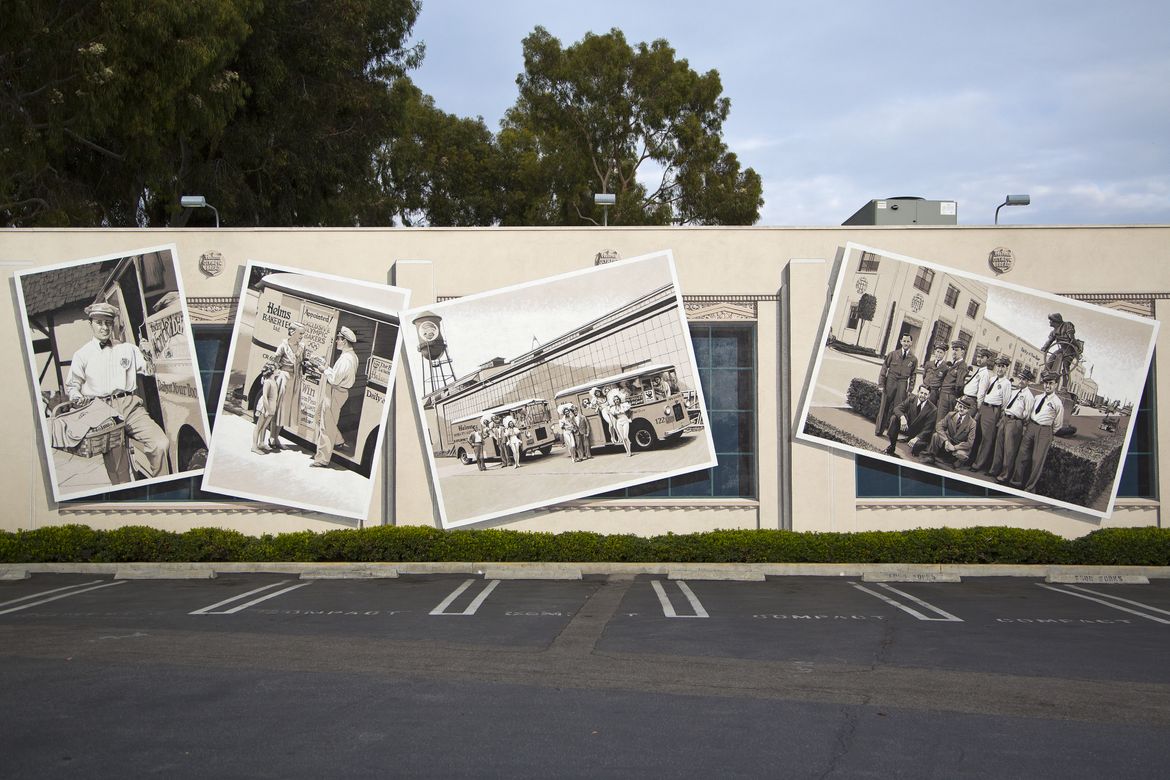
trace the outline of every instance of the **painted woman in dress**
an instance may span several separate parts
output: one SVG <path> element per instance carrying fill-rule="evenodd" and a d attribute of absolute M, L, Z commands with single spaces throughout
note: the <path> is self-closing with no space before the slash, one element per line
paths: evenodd
<path fill-rule="evenodd" d="M 616 438 L 612 430 L 612 421 L 609 416 L 609 412 L 606 394 L 602 388 L 595 387 L 590 390 L 590 398 L 592 407 L 597 411 L 601 420 L 603 439 L 604 443 L 616 442 Z"/>
<path fill-rule="evenodd" d="M 610 393 L 609 400 L 609 412 L 612 419 L 615 435 L 624 447 L 628 456 L 632 456 L 632 450 L 629 435 L 629 431 L 631 420 L 631 407 L 628 401 L 619 390 L 615 390 Z"/>
<path fill-rule="evenodd" d="M 514 468 L 519 468 L 520 452 L 521 445 L 520 430 L 514 418 L 510 415 L 504 418 L 504 424 L 505 440 L 511 454 Z"/>
<path fill-rule="evenodd" d="M 302 380 L 302 366 L 305 356 L 305 348 L 302 342 L 304 325 L 295 321 L 288 327 L 288 336 L 277 348 L 272 359 L 276 367 L 274 373 L 277 389 L 277 398 L 270 425 L 269 446 L 272 450 L 280 450 L 279 436 L 282 428 L 294 429 L 298 420 Z"/>

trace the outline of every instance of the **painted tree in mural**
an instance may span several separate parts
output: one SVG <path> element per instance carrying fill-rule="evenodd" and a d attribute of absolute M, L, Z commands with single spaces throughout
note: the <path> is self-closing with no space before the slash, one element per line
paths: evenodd
<path fill-rule="evenodd" d="M 750 168 L 742 170 L 735 154 L 728 150 L 720 135 L 731 106 L 715 70 L 699 75 L 663 40 L 631 46 L 617 28 L 604 35 L 587 34 L 580 42 L 567 47 L 539 26 L 523 40 L 525 70 L 517 79 L 521 95 L 506 115 L 498 140 L 504 170 L 511 172 L 502 221 L 507 224 L 579 224 L 600 221 L 592 199 L 595 192 L 617 193 L 617 203 L 609 215 L 613 224 L 752 224 L 758 219 L 762 188 L 760 177 Z"/>
<path fill-rule="evenodd" d="M 875 296 L 869 293 L 864 293 L 858 301 L 857 306 L 856 315 L 861 322 L 871 322 L 876 313 L 877 307 L 877 300 Z M 859 345 L 860 335 L 862 329 L 859 323 L 855 345 Z"/>

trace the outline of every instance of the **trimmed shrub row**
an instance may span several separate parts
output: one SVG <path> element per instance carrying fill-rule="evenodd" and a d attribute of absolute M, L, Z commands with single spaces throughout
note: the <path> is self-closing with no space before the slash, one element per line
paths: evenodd
<path fill-rule="evenodd" d="M 112 530 L 96 530 L 77 524 L 14 532 L 0 532 L 0 563 L 77 562 L 507 562 L 916 563 L 1147 565 L 1170 566 L 1170 529 L 1147 528 L 1103 529 L 1071 541 L 1044 531 L 995 527 L 924 529 L 900 532 L 818 533 L 763 530 L 731 530 L 649 537 L 573 532 L 555 534 L 494 529 L 444 531 L 432 528 L 409 526 L 252 536 L 229 530 L 202 528 L 180 533 L 139 526 L 128 526 Z"/>

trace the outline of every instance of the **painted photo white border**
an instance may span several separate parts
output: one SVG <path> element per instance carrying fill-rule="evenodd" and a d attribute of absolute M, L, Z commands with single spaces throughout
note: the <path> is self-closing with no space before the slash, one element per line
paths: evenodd
<path fill-rule="evenodd" d="M 202 490 L 259 502 L 270 505 L 294 508 L 363 522 L 368 516 L 370 503 L 373 497 L 374 484 L 386 438 L 388 422 L 402 350 L 403 312 L 383 309 L 384 313 L 399 317 L 399 326 L 395 341 L 388 384 L 380 421 L 381 434 L 378 438 L 372 462 L 370 476 L 366 478 L 367 490 L 362 503 L 363 511 L 348 512 L 336 507 L 220 486 L 208 481 L 213 477 L 214 445 L 215 429 L 212 430 L 207 462 L 202 482 Z M 388 291 L 402 296 L 404 309 L 409 305 L 410 290 L 389 285 L 249 259 L 244 267 L 238 290 L 238 302 L 225 366 L 225 373 L 216 407 L 217 413 L 222 414 L 230 388 L 228 380 L 240 340 L 241 325 L 244 314 L 248 283 L 253 267 L 261 267 L 276 272 L 293 274 L 366 288 L 383 293 Z M 339 308 L 344 308 L 348 302 L 338 300 Z"/>
<path fill-rule="evenodd" d="M 410 309 L 402 314 L 403 331 L 410 326 L 414 318 L 426 312 L 441 314 L 468 302 L 504 295 L 578 277 L 615 272 L 641 262 L 666 259 L 675 296 L 677 314 L 686 345 L 686 352 L 695 376 L 695 389 L 704 424 L 702 433 L 710 457 L 704 462 L 636 479 L 618 481 L 603 487 L 559 494 L 545 499 L 453 521 L 448 518 L 431 435 L 422 406 L 422 399 L 415 390 L 414 372 L 419 369 L 408 362 L 407 369 L 410 378 L 412 404 L 418 425 L 424 438 L 423 442 L 442 527 L 448 529 L 483 523 L 559 503 L 591 497 L 599 493 L 632 487 L 648 482 L 682 475 L 718 466 L 707 405 L 699 375 L 699 371 L 672 250 L 667 249 L 579 270 L 473 294 Z"/>
<path fill-rule="evenodd" d="M 842 292 L 848 266 L 855 253 L 870 252 L 880 256 L 968 279 L 983 285 L 1008 289 L 1052 302 L 1058 306 L 1086 310 L 1139 323 L 1151 329 L 1144 356 L 1145 369 L 1148 374 L 1160 327 L 1159 321 L 1054 294 L 858 243 L 847 242 L 844 246 L 830 303 L 822 320 L 822 339 L 815 351 L 815 360 L 804 386 L 804 400 L 794 434 L 796 439 L 872 458 L 897 465 L 987 488 L 1044 504 L 1103 519 L 1111 517 L 1137 416 L 1136 401 L 1123 442 L 1120 460 L 1114 476 L 1107 506 L 1103 511 L 1029 492 L 999 483 L 967 477 L 962 472 L 937 468 L 908 459 L 891 457 L 880 451 L 872 451 L 806 434 L 804 430 L 812 404 L 813 390 L 820 374 L 826 349 L 823 336 L 828 333 L 828 323 L 833 322 L 843 299 Z M 1142 390 L 1139 386 L 1134 391 L 1139 399 Z"/>
<path fill-rule="evenodd" d="M 171 243 L 115 252 L 17 271 L 12 275 L 17 301 L 17 311 L 24 339 L 29 381 L 33 392 L 35 409 L 42 438 L 42 455 L 48 471 L 52 496 L 55 502 L 85 498 L 112 492 L 171 482 L 203 474 L 204 468 L 181 471 L 163 476 L 92 489 L 66 493 L 61 488 L 51 446 L 52 437 L 48 420 L 39 408 L 40 391 L 32 335 L 23 286 L 23 279 L 43 273 L 153 253 L 169 252 L 175 275 L 177 289 L 184 325 L 184 335 L 192 367 L 200 417 L 209 447 L 211 432 L 201 374 L 198 364 L 177 244 Z"/>

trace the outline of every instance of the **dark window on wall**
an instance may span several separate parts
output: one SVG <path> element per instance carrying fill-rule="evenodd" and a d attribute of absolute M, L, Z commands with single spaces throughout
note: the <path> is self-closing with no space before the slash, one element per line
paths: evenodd
<path fill-rule="evenodd" d="M 914 282 L 914 287 L 919 290 L 925 293 L 930 293 L 932 287 L 935 274 L 933 270 L 926 268 L 920 268 L 917 273 Z"/>
<path fill-rule="evenodd" d="M 879 270 L 880 261 L 874 253 L 867 252 L 863 252 L 859 264 L 858 272 L 873 273 Z"/>
<path fill-rule="evenodd" d="M 195 350 L 209 421 L 214 424 L 217 403 L 226 371 L 227 354 L 229 349 L 232 329 L 228 326 L 193 326 L 192 331 L 195 344 Z M 177 501 L 235 501 L 239 499 L 218 494 L 205 492 L 200 489 L 201 475 L 142 487 L 132 487 L 71 501 L 65 503 Z"/>
<path fill-rule="evenodd" d="M 980 305 L 977 301 L 973 300 L 969 302 L 967 310 L 967 317 L 972 318 L 976 318 L 979 311 Z"/>
<path fill-rule="evenodd" d="M 709 419 L 703 422 L 710 426 L 719 465 L 714 468 L 603 494 L 610 498 L 689 497 L 721 497 L 756 498 L 758 494 L 756 479 L 756 377 L 754 325 L 719 325 L 691 324 L 690 329 Z"/>
<path fill-rule="evenodd" d="M 955 308 L 959 298 L 960 289 L 952 285 L 948 285 L 944 300 L 946 305 L 951 308 Z"/>
<path fill-rule="evenodd" d="M 966 483 L 859 455 L 856 459 L 856 496 L 862 498 L 1005 497 L 1003 493 L 983 486 Z M 1157 498 L 1156 479 L 1156 466 L 1153 449 L 1156 436 L 1153 410 L 1151 404 L 1154 397 L 1153 384 L 1153 370 L 1151 366 L 1137 412 L 1134 430 L 1119 484 L 1118 497 L 1133 498 Z M 1100 418 L 1086 417 L 1089 422 Z"/>
<path fill-rule="evenodd" d="M 850 310 L 846 327 L 847 330 L 851 329 L 855 329 L 858 327 L 859 319 L 857 312 L 858 312 L 858 304 L 855 303 L 850 305 Z"/>
<path fill-rule="evenodd" d="M 1152 365 L 1136 410 L 1136 418 L 1118 488 L 1118 497 L 1133 498 L 1157 498 L 1157 474 L 1155 458 L 1156 427 L 1152 403 L 1155 396 L 1153 378 L 1154 372 Z M 1122 423 L 1126 422 L 1126 418 L 1122 417 Z"/>

